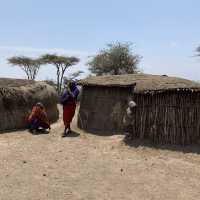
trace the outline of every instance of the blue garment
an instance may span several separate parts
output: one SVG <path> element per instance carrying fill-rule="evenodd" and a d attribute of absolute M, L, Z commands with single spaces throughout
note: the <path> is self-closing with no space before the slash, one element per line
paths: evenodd
<path fill-rule="evenodd" d="M 29 126 L 30 130 L 36 130 L 40 128 L 46 129 L 50 128 L 48 124 L 45 123 L 40 121 L 41 120 L 35 119 L 33 119 L 30 124 Z"/>
<path fill-rule="evenodd" d="M 60 101 L 62 102 L 60 103 L 64 105 L 66 104 L 70 101 L 76 101 L 79 94 L 79 89 L 75 86 L 71 88 L 71 94 L 66 88 L 64 91 L 62 95 Z"/>

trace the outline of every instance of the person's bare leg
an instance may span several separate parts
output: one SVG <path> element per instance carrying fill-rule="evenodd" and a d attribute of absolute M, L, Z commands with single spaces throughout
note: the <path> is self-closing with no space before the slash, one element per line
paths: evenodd
<path fill-rule="evenodd" d="M 62 137 L 66 137 L 70 132 L 70 125 L 66 125 L 63 133 Z"/>
<path fill-rule="evenodd" d="M 68 134 L 71 133 L 71 128 L 69 123 L 68 130 Z"/>

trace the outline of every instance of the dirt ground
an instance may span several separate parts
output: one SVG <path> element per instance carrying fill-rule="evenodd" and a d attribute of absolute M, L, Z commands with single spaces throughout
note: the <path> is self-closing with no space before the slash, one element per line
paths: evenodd
<path fill-rule="evenodd" d="M 192 148 L 187 151 L 176 149 L 155 148 L 146 146 L 141 146 L 133 145 L 132 147 L 124 144 L 122 135 L 108 136 L 100 136 L 94 135 L 81 131 L 75 126 L 76 122 L 72 122 L 75 133 L 65 138 L 61 138 L 61 134 L 63 130 L 62 120 L 52 125 L 52 129 L 50 134 L 33 135 L 26 131 L 20 131 L 2 134 L 0 136 L 0 200 L 96 200 L 94 199 L 103 200 L 123 200 L 195 200 L 200 199 L 200 154 Z"/>

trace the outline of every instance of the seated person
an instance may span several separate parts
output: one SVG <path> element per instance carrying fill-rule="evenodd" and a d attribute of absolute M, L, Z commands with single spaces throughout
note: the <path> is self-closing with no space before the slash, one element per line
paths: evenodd
<path fill-rule="evenodd" d="M 28 122 L 31 133 L 32 131 L 36 131 L 40 129 L 39 128 L 45 129 L 49 129 L 50 131 L 50 122 L 47 116 L 47 115 L 44 105 L 41 103 L 37 103 L 33 108 L 31 113 L 28 118 Z"/>

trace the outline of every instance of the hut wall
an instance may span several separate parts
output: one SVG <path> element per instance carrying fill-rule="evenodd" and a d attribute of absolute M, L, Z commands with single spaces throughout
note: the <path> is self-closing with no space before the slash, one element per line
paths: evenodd
<path fill-rule="evenodd" d="M 47 113 L 51 122 L 55 122 L 58 119 L 59 115 L 57 107 L 57 96 L 56 92 L 53 87 L 44 83 L 33 83 L 35 84 L 25 86 L 15 87 L 0 87 L 0 111 L 1 109 L 0 116 L 0 131 L 18 129 L 27 127 L 26 126 L 26 119 L 30 112 L 34 104 L 38 102 L 42 102 L 45 106 L 47 111 Z"/>
<path fill-rule="evenodd" d="M 103 134 L 110 133 L 124 132 L 123 118 L 125 114 L 127 106 L 127 100 L 131 98 L 135 101 L 137 105 L 134 109 L 131 118 L 131 125 L 129 130 L 132 138 L 145 139 L 149 140 L 155 144 L 178 144 L 185 145 L 199 142 L 200 136 L 200 92 L 192 92 L 192 90 L 182 91 L 167 91 L 159 93 L 145 94 L 132 94 L 130 88 L 84 86 L 80 107 L 78 122 L 78 126 L 86 131 L 99 132 Z"/>
<path fill-rule="evenodd" d="M 132 138 L 149 139 L 154 143 L 161 144 L 182 144 L 182 145 L 195 143 L 199 140 L 200 134 L 200 93 L 184 92 L 169 92 L 162 93 L 153 95 L 149 94 L 144 95 L 142 94 L 134 94 L 133 98 L 137 105 L 133 112 L 132 119 L 132 130 L 131 132 Z"/>
<path fill-rule="evenodd" d="M 95 132 L 99 132 L 103 134 L 110 133 L 115 133 L 123 130 L 123 123 L 122 123 L 126 108 L 128 100 L 128 98 L 131 94 L 131 88 L 107 87 L 102 87 L 84 86 L 83 89 L 80 106 L 78 122 L 78 126 L 83 129 L 89 131 Z"/>

